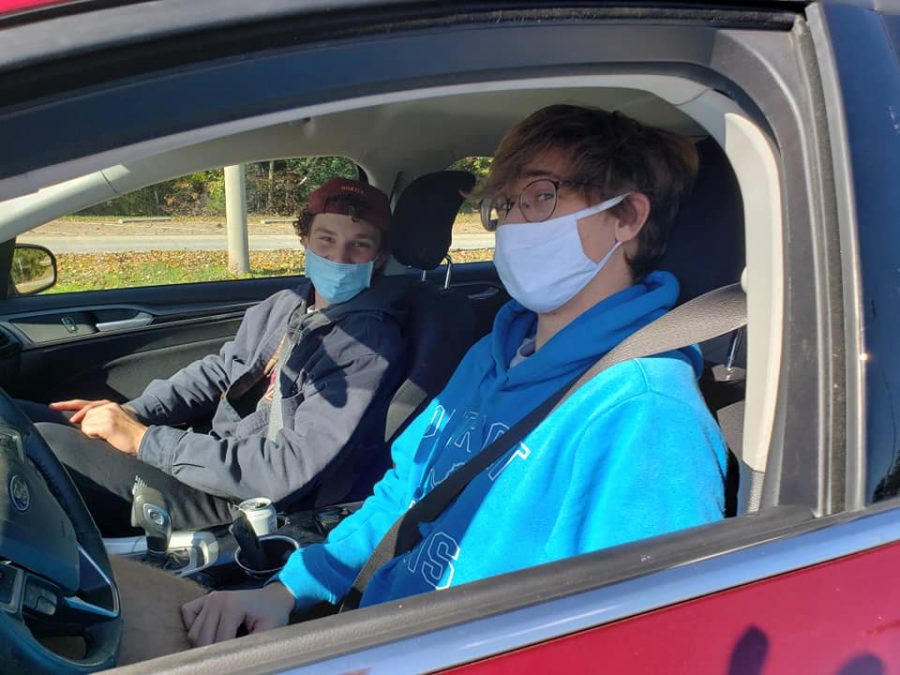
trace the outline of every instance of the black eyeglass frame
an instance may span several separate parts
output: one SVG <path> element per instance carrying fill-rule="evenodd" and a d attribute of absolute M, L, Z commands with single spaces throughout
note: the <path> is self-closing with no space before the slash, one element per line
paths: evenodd
<path fill-rule="evenodd" d="M 491 208 L 496 208 L 498 212 L 502 212 L 506 217 L 517 202 L 526 222 L 543 222 L 550 219 L 554 214 L 559 202 L 559 187 L 563 185 L 575 187 L 591 187 L 603 189 L 600 185 L 564 179 L 556 179 L 541 177 L 527 183 L 520 192 L 515 200 L 506 199 L 506 203 L 502 206 L 494 204 L 493 198 L 482 199 L 480 207 L 480 216 L 483 227 L 490 232 L 496 231 L 499 224 L 499 219 L 491 219 L 490 214 Z M 554 205 L 548 214 L 538 220 L 529 220 L 526 210 L 522 206 L 521 199 L 531 186 L 544 181 L 551 183 L 554 188 Z"/>

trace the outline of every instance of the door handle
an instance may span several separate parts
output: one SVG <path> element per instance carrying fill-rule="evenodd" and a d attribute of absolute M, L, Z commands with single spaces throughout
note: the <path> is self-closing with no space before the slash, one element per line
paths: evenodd
<path fill-rule="evenodd" d="M 150 314 L 145 312 L 140 312 L 134 316 L 127 319 L 111 321 L 101 322 L 96 323 L 96 329 L 101 332 L 121 330 L 144 327 L 152 323 L 154 317 Z"/>

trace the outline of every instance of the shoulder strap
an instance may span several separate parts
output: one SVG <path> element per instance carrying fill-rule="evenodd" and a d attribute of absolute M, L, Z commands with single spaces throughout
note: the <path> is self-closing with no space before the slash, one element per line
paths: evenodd
<path fill-rule="evenodd" d="M 632 359 L 665 353 L 726 334 L 746 324 L 746 297 L 738 283 L 711 291 L 676 308 L 634 333 L 600 359 L 587 371 L 556 392 L 524 417 L 508 431 L 451 475 L 402 515 L 388 531 L 361 570 L 344 600 L 341 611 L 358 607 L 365 589 L 377 570 L 390 560 L 411 550 L 421 538 L 419 524 L 434 521 L 477 475 L 506 453 L 586 382 L 613 365 Z"/>

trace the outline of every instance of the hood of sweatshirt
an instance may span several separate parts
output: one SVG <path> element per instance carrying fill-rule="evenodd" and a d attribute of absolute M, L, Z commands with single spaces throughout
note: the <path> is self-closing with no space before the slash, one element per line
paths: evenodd
<path fill-rule="evenodd" d="M 640 282 L 605 299 L 579 316 L 555 335 L 535 353 L 513 368 L 509 368 L 510 361 L 524 339 L 536 331 L 537 315 L 514 300 L 506 304 L 495 318 L 491 353 L 497 378 L 503 382 L 502 388 L 514 388 L 547 379 L 547 373 L 573 378 L 630 335 L 667 312 L 675 305 L 679 291 L 678 282 L 672 274 L 664 271 L 653 271 Z M 699 376 L 703 366 L 701 354 L 695 346 L 680 350 L 681 355 L 689 361 Z"/>

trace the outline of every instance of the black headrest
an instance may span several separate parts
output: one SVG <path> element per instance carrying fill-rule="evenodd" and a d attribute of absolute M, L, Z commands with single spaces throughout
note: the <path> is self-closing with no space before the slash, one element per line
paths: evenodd
<path fill-rule="evenodd" d="M 451 245 L 453 223 L 464 198 L 463 194 L 471 190 L 475 183 L 475 177 L 466 171 L 442 171 L 420 176 L 407 186 L 400 196 L 394 209 L 391 231 L 392 251 L 394 257 L 398 262 L 417 269 L 430 270 L 440 265 Z"/>
<path fill-rule="evenodd" d="M 678 213 L 667 251 L 660 264 L 660 268 L 671 272 L 679 279 L 681 291 L 678 302 L 684 302 L 715 288 L 739 281 L 745 262 L 743 205 L 739 185 L 729 162 L 717 142 L 709 137 L 696 145 L 701 160 L 693 192 L 684 200 Z"/>

